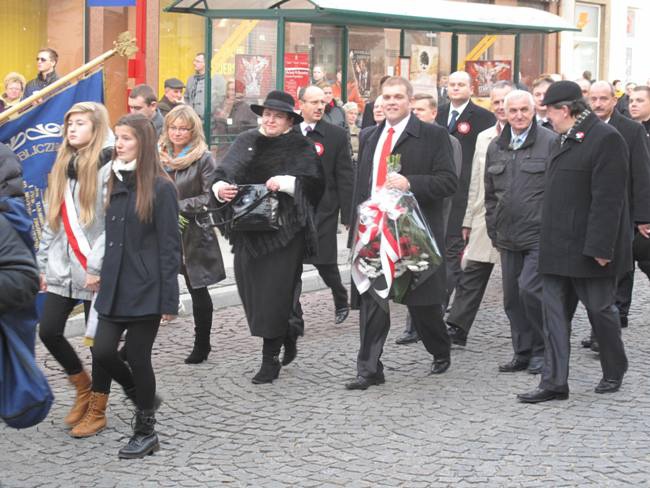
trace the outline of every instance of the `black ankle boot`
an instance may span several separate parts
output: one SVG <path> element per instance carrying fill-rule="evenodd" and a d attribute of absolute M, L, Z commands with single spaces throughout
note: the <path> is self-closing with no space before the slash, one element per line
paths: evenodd
<path fill-rule="evenodd" d="M 277 355 L 272 357 L 263 357 L 263 359 L 261 367 L 257 374 L 252 378 L 252 383 L 257 384 L 272 383 L 274 379 L 278 378 L 281 367 L 281 364 Z"/>
<path fill-rule="evenodd" d="M 212 349 L 209 343 L 206 348 L 198 339 L 195 339 L 194 347 L 190 354 L 184 360 L 185 364 L 198 364 L 206 361 L 208 356 Z"/>
<path fill-rule="evenodd" d="M 194 315 L 195 325 L 195 333 L 194 346 L 192 351 L 184 361 L 187 364 L 199 364 L 206 360 L 211 350 L 210 338 L 212 322 L 212 313 L 211 311 L 208 317 L 196 318 L 202 316 L 195 311 Z"/>
<path fill-rule="evenodd" d="M 135 419 L 134 433 L 126 446 L 119 450 L 118 457 L 121 459 L 133 459 L 142 458 L 159 450 L 159 441 L 156 433 L 154 429 L 156 422 L 154 414 L 154 410 L 136 410 Z"/>
<path fill-rule="evenodd" d="M 297 354 L 297 340 L 298 336 L 289 331 L 286 336 L 283 343 L 284 349 L 284 353 L 281 364 L 285 366 L 291 363 L 295 358 Z"/>

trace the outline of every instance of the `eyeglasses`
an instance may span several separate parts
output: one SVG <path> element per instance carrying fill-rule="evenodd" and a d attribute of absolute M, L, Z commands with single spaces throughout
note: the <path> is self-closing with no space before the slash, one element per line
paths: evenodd
<path fill-rule="evenodd" d="M 37 63 L 38 61 L 42 62 L 46 62 L 50 60 L 49 59 L 42 57 L 37 57 L 36 59 Z"/>
<path fill-rule="evenodd" d="M 168 129 L 169 131 L 174 132 L 178 132 L 183 134 L 187 133 L 191 131 L 191 129 L 186 127 L 180 127 L 170 126 Z"/>

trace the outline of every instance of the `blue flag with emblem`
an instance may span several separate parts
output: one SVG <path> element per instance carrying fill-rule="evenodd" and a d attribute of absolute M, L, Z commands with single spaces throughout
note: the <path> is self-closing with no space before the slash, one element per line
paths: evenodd
<path fill-rule="evenodd" d="M 41 104 L 25 112 L 15 119 L 0 126 L 0 141 L 8 145 L 17 156 L 22 165 L 25 188 L 25 199 L 27 210 L 33 221 L 33 232 L 36 250 L 38 249 L 44 218 L 43 198 L 47 183 L 48 175 L 55 160 L 57 151 L 62 139 L 62 130 L 64 115 L 74 104 L 82 101 L 103 102 L 103 69 L 74 84 L 66 87 Z"/>

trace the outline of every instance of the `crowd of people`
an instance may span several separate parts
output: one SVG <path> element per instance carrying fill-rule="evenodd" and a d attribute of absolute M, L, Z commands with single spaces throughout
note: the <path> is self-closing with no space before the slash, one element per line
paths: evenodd
<path fill-rule="evenodd" d="M 359 391 L 386 382 L 381 356 L 391 324 L 388 306 L 370 293 L 345 288 L 337 263 L 337 231 L 344 224 L 354 241 L 358 206 L 384 188 L 413 193 L 445 263 L 403 296 L 409 315 L 397 345 L 422 341 L 432 358 L 430 374 L 443 375 L 452 365 L 452 345 L 465 346 L 495 264 L 501 265 L 504 309 L 510 324 L 513 357 L 497 369 L 504 374 L 525 371 L 541 377 L 537 388 L 517 396 L 520 402 L 533 403 L 567 398 L 571 321 L 579 301 L 586 307 L 593 333 L 582 343 L 600 353 L 602 376 L 595 393 L 613 393 L 620 388 L 628 366 L 620 330 L 628 325 L 635 260 L 646 274 L 650 273 L 648 245 L 650 234 L 650 86 L 626 86 L 625 95 L 607 81 L 565 81 L 542 75 L 528 91 L 505 80 L 490 89 L 491 111 L 472 102 L 471 76 L 462 71 L 451 73 L 436 96 L 414 92 L 411 83 L 402 77 L 383 77 L 377 98 L 361 108 L 353 102 L 338 106 L 331 85 L 321 78 L 299 92 L 297 101 L 287 92 L 271 90 L 262 103 L 247 105 L 237 95 L 237 82 L 223 80 L 224 96 L 215 120 L 238 118 L 246 125 L 217 161 L 203 133 L 205 63 L 201 53 L 193 60 L 196 73 L 186 82 L 168 78 L 160 101 L 151 87 L 139 84 L 129 93 L 128 111 L 110 130 L 107 110 L 100 103 L 77 102 L 64 116 L 61 145 L 49 177 L 43 236 L 37 255 L 41 290 L 46 295 L 38 334 L 75 389 L 75 399 L 64 421 L 73 437 L 89 437 L 107 426 L 106 410 L 114 379 L 136 409 L 132 438 L 119 452 L 120 458 L 139 458 L 159 450 L 155 413 L 161 405 L 150 357 L 160 323 L 179 314 L 178 274 L 183 276 L 192 302 L 194 345 L 184 363 L 197 365 L 209 357 L 214 308 L 208 287 L 226 278 L 215 225 L 233 245 L 235 279 L 252 336 L 262 337 L 261 363 L 253 384 L 272 383 L 298 355 L 298 339 L 306 332 L 300 301 L 303 263 L 313 264 L 332 293 L 335 324 L 345 322 L 352 308 L 359 308 L 360 339 L 356 373 L 344 388 Z M 16 72 L 6 76 L 3 103 L 8 106 L 56 79 L 56 53 L 48 48 L 38 53 L 39 76 L 28 83 Z M 241 227 L 235 203 L 248 188 L 273 201 L 273 224 Z M 63 333 L 68 318 L 78 302 L 83 304 L 92 359 L 90 374 Z M 18 164 L 14 155 L 4 149 L 0 169 Z M 400 155 L 400 169 L 389 173 L 385 167 L 391 155 Z"/>

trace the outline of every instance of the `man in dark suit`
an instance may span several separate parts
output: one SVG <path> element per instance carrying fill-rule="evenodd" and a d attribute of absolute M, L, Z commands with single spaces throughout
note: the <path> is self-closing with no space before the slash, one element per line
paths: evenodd
<path fill-rule="evenodd" d="M 324 91 L 320 88 L 312 85 L 302 91 L 299 101 L 303 122 L 294 126 L 294 130 L 313 140 L 317 152 L 320 156 L 326 180 L 325 193 L 321 199 L 316 210 L 315 222 L 319 239 L 317 256 L 312 258 L 308 262 L 316 267 L 325 284 L 332 290 L 335 312 L 335 323 L 340 325 L 349 315 L 348 293 L 342 282 L 337 262 L 337 229 L 340 211 L 343 225 L 349 226 L 350 222 L 352 190 L 354 177 L 347 130 L 322 120 L 326 103 Z M 294 297 L 294 308 L 290 322 L 290 329 L 297 334 L 286 343 L 283 364 L 288 364 L 293 359 L 292 353 L 295 349 L 295 336 L 303 334 L 304 326 L 299 299 L 301 291 L 301 281 L 298 281 Z"/>
<path fill-rule="evenodd" d="M 455 288 L 462 271 L 460 264 L 460 256 L 465 244 L 462 235 L 462 224 L 466 209 L 472 164 L 477 136 L 481 132 L 493 126 L 496 122 L 495 116 L 489 111 L 473 103 L 470 98 L 472 92 L 470 75 L 462 70 L 450 74 L 447 94 L 451 103 L 441 107 L 435 120 L 442 126 L 448 128 L 449 133 L 456 137 L 462 145 L 462 165 L 458 188 L 452 199 L 452 206 L 447 228 L 446 243 L 447 275 L 447 301 Z"/>
<path fill-rule="evenodd" d="M 540 240 L 538 272 L 542 274 L 545 353 L 544 365 L 539 386 L 534 390 L 517 396 L 520 402 L 533 403 L 568 398 L 568 385 L 571 321 L 579 300 L 585 307 L 600 347 L 600 359 L 603 376 L 595 389 L 595 393 L 610 393 L 619 390 L 628 365 L 621 337 L 620 321 L 615 304 L 616 279 L 631 268 L 631 233 L 627 203 L 628 151 L 623 137 L 611 126 L 601 121 L 589 109 L 578 84 L 570 81 L 559 81 L 550 86 L 543 101 L 555 131 L 561 135 L 559 143 L 552 152 L 545 182 Z"/>
<path fill-rule="evenodd" d="M 619 131 L 625 140 L 629 151 L 629 166 L 628 193 L 631 222 L 636 231 L 646 238 L 650 236 L 650 174 L 650 152 L 645 140 L 645 132 L 642 125 L 629 119 L 618 112 L 615 108 L 617 102 L 613 85 L 606 81 L 597 81 L 590 87 L 590 104 L 593 111 L 601 121 L 608 123 Z M 621 327 L 627 327 L 629 310 L 631 303 L 634 278 L 634 269 L 619 278 L 617 289 L 616 305 L 619 311 L 621 323 Z M 583 346 L 598 350 L 598 345 L 593 342 L 593 333 L 591 339 L 583 341 Z"/>
<path fill-rule="evenodd" d="M 413 95 L 412 85 L 402 77 L 391 77 L 383 83 L 382 92 L 386 120 L 360 141 L 358 168 L 353 200 L 353 209 L 383 187 L 393 188 L 404 191 L 410 190 L 414 195 L 437 241 L 444 242 L 443 210 L 445 197 L 452 195 L 456 191 L 457 181 L 448 135 L 443 128 L 422 122 L 410 113 L 410 100 Z M 450 342 L 443 319 L 442 306 L 446 299 L 444 265 L 440 267 L 435 273 L 407 292 L 404 301 L 408 307 L 413 323 L 427 350 L 433 355 L 432 374 L 443 374 L 450 365 Z M 357 358 L 357 377 L 346 384 L 346 388 L 365 390 L 370 386 L 384 383 L 383 366 L 380 359 L 390 326 L 390 317 L 387 303 L 380 302 L 369 290 L 361 295 L 360 320 L 360 346 Z M 386 173 L 386 157 L 400 154 L 401 168 L 399 173 Z"/>

